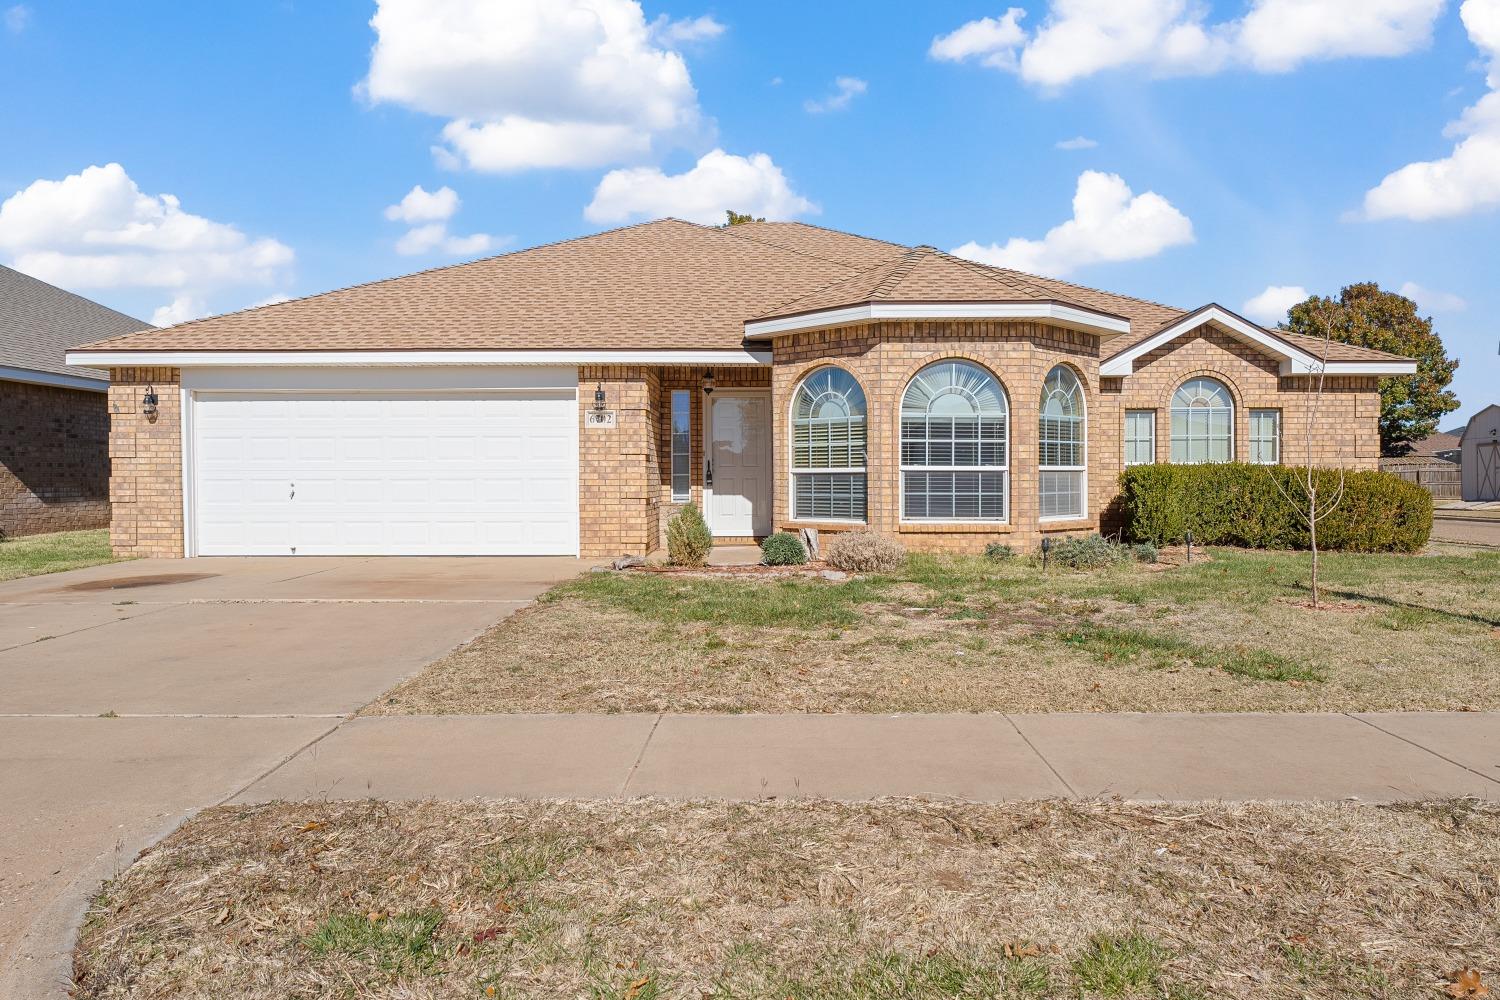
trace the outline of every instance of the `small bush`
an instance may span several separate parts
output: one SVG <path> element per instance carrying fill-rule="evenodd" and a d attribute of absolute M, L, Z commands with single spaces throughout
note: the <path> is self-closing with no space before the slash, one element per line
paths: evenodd
<path fill-rule="evenodd" d="M 1159 551 L 1156 545 L 1148 541 L 1146 542 L 1139 542 L 1129 546 L 1130 553 L 1139 563 L 1154 564 L 1159 561 Z"/>
<path fill-rule="evenodd" d="M 838 569 L 849 572 L 883 572 L 895 570 L 904 563 L 906 556 L 905 548 L 896 540 L 867 531 L 856 531 L 840 534 L 829 544 L 827 561 Z"/>
<path fill-rule="evenodd" d="M 1116 564 L 1130 558 L 1129 552 L 1119 543 L 1096 534 L 1085 536 L 1077 536 L 1064 538 L 1053 545 L 1050 551 L 1049 562 L 1073 569 L 1093 569 Z"/>
<path fill-rule="evenodd" d="M 802 542 L 796 535 L 786 532 L 779 532 L 769 536 L 761 543 L 762 561 L 767 566 L 803 565 L 808 561 L 808 554 Z"/>
<path fill-rule="evenodd" d="M 984 556 L 991 561 L 1002 562 L 1012 559 L 1015 554 L 1013 547 L 1005 543 L 993 542 L 986 545 L 984 552 Z"/>
<path fill-rule="evenodd" d="M 1275 549 L 1304 549 L 1311 546 L 1307 525 L 1277 487 L 1277 480 L 1294 499 L 1303 498 L 1296 468 L 1235 463 L 1195 465 L 1158 464 L 1134 466 L 1121 475 L 1120 507 L 1128 538 L 1160 545 L 1181 543 L 1190 530 L 1196 544 Z M 1320 549 L 1359 552 L 1416 552 L 1426 544 L 1432 527 L 1432 497 L 1422 488 L 1389 473 L 1368 470 L 1344 473 L 1344 497 L 1337 508 L 1317 525 Z M 1318 469 L 1320 497 L 1332 495 L 1339 483 L 1338 469 Z"/>
<path fill-rule="evenodd" d="M 696 504 L 688 503 L 669 522 L 667 533 L 668 553 L 671 564 L 681 566 L 704 566 L 713 545 L 712 535 Z"/>

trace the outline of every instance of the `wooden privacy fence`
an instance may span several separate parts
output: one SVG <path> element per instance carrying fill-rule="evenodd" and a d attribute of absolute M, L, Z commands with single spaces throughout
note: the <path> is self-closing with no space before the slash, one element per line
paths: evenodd
<path fill-rule="evenodd" d="M 1382 463 L 1382 469 L 1424 488 L 1436 499 L 1451 500 L 1462 500 L 1461 466 L 1448 463 L 1441 465 L 1403 465 L 1395 463 Z"/>

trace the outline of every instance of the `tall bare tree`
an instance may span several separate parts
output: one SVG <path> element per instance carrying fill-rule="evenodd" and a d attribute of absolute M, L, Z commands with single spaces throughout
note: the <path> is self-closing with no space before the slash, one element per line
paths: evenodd
<path fill-rule="evenodd" d="M 1311 558 L 1311 602 L 1314 609 L 1320 607 L 1318 525 L 1338 508 L 1344 498 L 1346 478 L 1342 445 L 1338 452 L 1336 485 L 1324 492 L 1314 461 L 1313 440 L 1321 420 L 1329 352 L 1335 325 L 1335 318 L 1327 308 L 1309 310 L 1322 335 L 1323 345 L 1313 378 L 1312 404 L 1303 408 L 1305 416 L 1303 439 L 1305 463 L 1301 466 L 1288 466 L 1289 477 L 1279 474 L 1275 468 L 1270 470 L 1270 478 L 1283 500 L 1290 505 L 1309 530 Z"/>

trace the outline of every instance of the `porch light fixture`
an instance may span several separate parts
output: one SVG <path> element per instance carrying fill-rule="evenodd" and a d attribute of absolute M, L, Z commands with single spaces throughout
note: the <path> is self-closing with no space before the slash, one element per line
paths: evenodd
<path fill-rule="evenodd" d="M 712 369 L 705 369 L 701 382 L 702 391 L 707 395 L 712 393 L 715 388 L 715 377 Z"/>
<path fill-rule="evenodd" d="M 605 409 L 606 401 L 606 395 L 601 383 L 597 383 L 593 399 L 593 407 L 596 412 L 601 412 Z"/>
<path fill-rule="evenodd" d="M 158 396 L 153 387 L 148 385 L 142 399 L 142 414 L 149 420 L 154 419 L 158 413 Z"/>

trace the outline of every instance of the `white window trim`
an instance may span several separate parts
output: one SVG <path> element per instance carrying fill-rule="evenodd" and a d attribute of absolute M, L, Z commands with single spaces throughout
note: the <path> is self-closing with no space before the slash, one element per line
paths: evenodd
<path fill-rule="evenodd" d="M 817 364 L 802 373 L 793 385 L 787 401 L 787 416 L 784 433 L 788 448 L 787 460 L 788 484 L 787 506 L 789 514 L 788 522 L 808 525 L 831 524 L 869 525 L 869 482 L 868 459 L 870 421 L 868 397 L 865 398 L 865 429 L 866 465 L 858 467 L 830 468 L 818 469 L 798 468 L 795 463 L 796 449 L 794 436 L 796 424 L 795 411 L 798 395 L 808 378 L 826 366 Z M 804 517 L 798 515 L 796 508 L 797 475 L 826 474 L 863 474 L 865 478 L 865 492 L 866 514 L 864 519 Z M 851 373 L 845 372 L 859 385 L 862 395 L 865 389 Z"/>
<path fill-rule="evenodd" d="M 1129 468 L 1147 464 L 1157 464 L 1157 418 L 1158 410 L 1154 408 L 1126 408 L 1125 413 L 1125 424 L 1122 436 L 1122 467 Z M 1134 413 L 1149 413 L 1151 417 L 1150 425 L 1151 431 L 1149 443 L 1151 457 L 1149 461 L 1143 462 L 1131 462 L 1128 457 L 1130 440 L 1128 432 L 1129 428 L 1129 416 Z"/>
<path fill-rule="evenodd" d="M 1192 375 L 1178 383 L 1171 397 L 1172 401 L 1168 408 L 1169 420 L 1169 445 L 1168 452 L 1169 464 L 1206 464 L 1231 463 L 1236 461 L 1237 430 L 1236 423 L 1240 407 L 1233 392 L 1223 380 L 1212 375 Z M 1176 395 L 1187 383 L 1197 379 L 1212 381 L 1223 387 L 1229 399 L 1228 414 L 1229 414 L 1228 455 L 1227 459 L 1205 459 L 1201 461 L 1177 461 L 1173 454 L 1175 436 L 1172 431 L 1173 418 L 1179 409 L 1189 413 L 1200 411 L 1209 411 L 1211 408 L 1180 407 L 1175 404 Z"/>
<path fill-rule="evenodd" d="M 691 474 L 692 440 L 691 430 L 693 393 L 691 389 L 673 389 L 669 391 L 668 408 L 669 444 L 669 489 L 672 503 L 690 503 L 692 493 Z M 687 469 L 688 486 L 686 491 L 680 494 L 675 490 L 676 470 L 676 435 L 674 406 L 679 393 L 684 393 L 687 397 L 688 442 L 685 458 Z"/>
<path fill-rule="evenodd" d="M 1090 414 L 1087 401 L 1085 381 L 1069 367 L 1078 384 L 1083 411 L 1082 422 L 1083 465 L 1069 466 L 1043 465 L 1040 460 L 1040 436 L 1038 440 L 1038 523 L 1048 523 L 1086 520 L 1090 517 L 1089 508 L 1088 468 L 1089 456 L 1089 429 Z M 1075 515 L 1040 516 L 1040 472 L 1080 472 L 1080 512 Z M 1042 413 L 1038 409 L 1036 417 L 1039 436 Z M 1047 374 L 1049 377 L 1053 369 L 1049 368 Z M 1044 388 L 1047 381 L 1044 376 Z"/>
<path fill-rule="evenodd" d="M 1012 441 L 1011 430 L 1011 401 L 1002 383 L 987 369 L 963 358 L 946 358 L 923 366 L 908 381 L 897 404 L 897 459 L 904 453 L 904 434 L 905 424 L 904 399 L 914 380 L 930 367 L 947 363 L 966 364 L 977 368 L 995 381 L 1005 408 L 1005 433 L 1004 464 L 997 466 L 958 466 L 910 465 L 898 462 L 898 523 L 917 526 L 928 524 L 954 524 L 984 526 L 1007 525 L 1011 524 L 1011 478 L 1009 472 L 1009 462 Z M 1006 515 L 998 519 L 948 518 L 922 518 L 909 516 L 906 507 L 906 493 L 905 472 L 999 472 L 1002 476 L 1002 505 Z"/>
<path fill-rule="evenodd" d="M 1247 456 L 1250 464 L 1273 466 L 1281 464 L 1282 450 L 1282 418 L 1283 412 L 1280 408 L 1264 407 L 1256 407 L 1248 410 L 1248 424 L 1249 430 Z M 1275 435 L 1270 439 L 1274 447 L 1275 455 L 1271 461 L 1257 461 L 1249 452 L 1253 452 L 1257 443 L 1265 439 L 1257 439 L 1254 431 L 1256 415 L 1262 413 L 1273 414 L 1275 419 Z"/>

